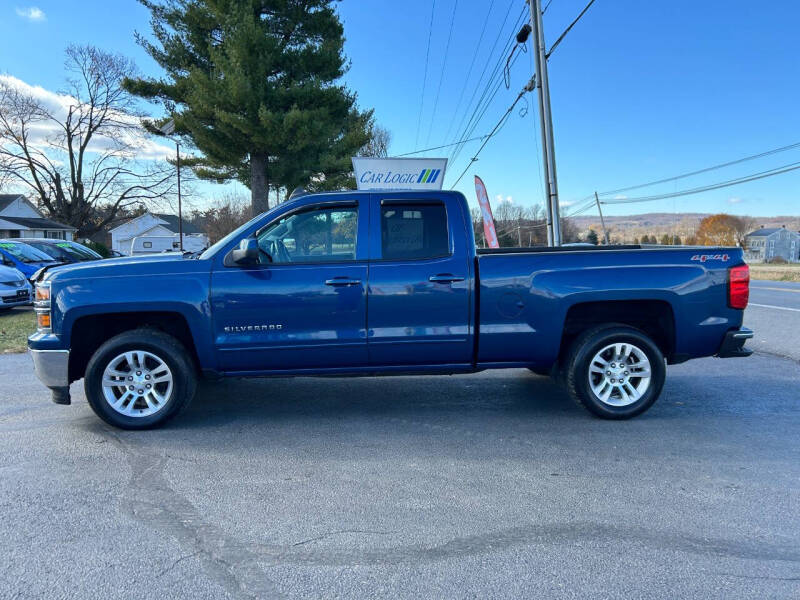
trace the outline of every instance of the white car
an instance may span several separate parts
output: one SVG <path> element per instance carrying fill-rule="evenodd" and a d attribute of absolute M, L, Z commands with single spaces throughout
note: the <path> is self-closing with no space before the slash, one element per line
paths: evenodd
<path fill-rule="evenodd" d="M 14 268 L 4 266 L 0 266 L 0 311 L 12 308 L 16 306 L 33 304 L 33 290 L 31 285 L 20 271 Z"/>

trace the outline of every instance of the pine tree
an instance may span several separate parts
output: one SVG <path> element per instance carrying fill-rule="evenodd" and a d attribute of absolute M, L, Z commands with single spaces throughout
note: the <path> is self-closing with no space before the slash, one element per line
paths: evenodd
<path fill-rule="evenodd" d="M 597 233 L 592 229 L 590 228 L 586 236 L 586 241 L 594 245 L 598 245 L 599 241 Z"/>
<path fill-rule="evenodd" d="M 126 80 L 125 86 L 132 92 L 145 98 L 161 100 L 174 120 L 177 134 L 188 137 L 204 156 L 191 164 L 200 177 L 220 181 L 236 178 L 250 187 L 254 215 L 269 208 L 269 190 L 291 190 L 298 185 L 321 188 L 342 187 L 351 169 L 350 158 L 368 143 L 373 111 L 361 112 L 356 105 L 356 95 L 338 82 L 348 67 L 343 52 L 343 27 L 331 0 L 138 0 L 151 11 L 152 42 L 138 35 L 137 40 L 166 72 L 167 78 Z"/>

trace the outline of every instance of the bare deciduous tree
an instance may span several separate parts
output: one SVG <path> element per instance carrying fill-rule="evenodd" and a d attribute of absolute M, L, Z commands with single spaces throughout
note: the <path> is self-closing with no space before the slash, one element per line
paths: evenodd
<path fill-rule="evenodd" d="M 213 205 L 203 210 L 193 210 L 190 220 L 194 225 L 206 232 L 209 238 L 210 243 L 214 243 L 250 219 L 252 215 L 251 207 L 247 198 L 231 195 L 227 195 L 215 201 Z"/>
<path fill-rule="evenodd" d="M 170 192 L 174 183 L 174 170 L 169 164 L 138 160 L 146 144 L 133 98 L 121 87 L 122 80 L 135 72 L 134 63 L 122 56 L 101 51 L 91 46 L 69 46 L 66 51 L 67 88 L 63 94 L 37 95 L 15 84 L 13 78 L 0 77 L 0 177 L 29 189 L 39 205 L 50 217 L 78 228 L 78 236 L 90 236 L 112 221 L 120 209 L 148 200 L 159 198 Z"/>
<path fill-rule="evenodd" d="M 534 205 L 525 207 L 508 202 L 500 202 L 493 210 L 494 222 L 498 240 L 501 247 L 533 246 L 541 246 L 547 244 L 546 225 L 546 215 L 541 205 Z M 480 247 L 484 245 L 483 222 L 482 212 L 478 209 L 472 208 L 471 214 L 476 241 Z"/>
<path fill-rule="evenodd" d="M 376 124 L 373 119 L 368 126 L 369 141 L 361 149 L 358 153 L 359 156 L 367 157 L 382 158 L 388 157 L 388 150 L 391 140 L 391 133 L 386 129 Z"/>

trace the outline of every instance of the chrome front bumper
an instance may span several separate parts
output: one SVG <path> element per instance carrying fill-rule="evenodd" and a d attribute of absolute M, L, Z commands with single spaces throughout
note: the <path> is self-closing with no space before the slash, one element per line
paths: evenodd
<path fill-rule="evenodd" d="M 31 349 L 30 352 L 33 359 L 35 372 L 42 383 L 49 388 L 63 388 L 69 386 L 68 372 L 69 356 L 69 350 L 37 350 Z"/>

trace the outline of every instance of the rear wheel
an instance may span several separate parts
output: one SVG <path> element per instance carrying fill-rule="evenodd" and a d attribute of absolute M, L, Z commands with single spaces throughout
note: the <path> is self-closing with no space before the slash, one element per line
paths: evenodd
<path fill-rule="evenodd" d="M 85 392 L 90 405 L 97 415 L 110 424 L 123 429 L 146 429 L 159 426 L 186 408 L 194 396 L 196 385 L 195 369 L 186 349 L 174 338 L 162 332 L 151 329 L 139 329 L 126 332 L 112 338 L 103 344 L 90 359 L 85 376 Z"/>
<path fill-rule="evenodd" d="M 656 344 L 644 332 L 625 326 L 605 326 L 592 329 L 579 336 L 571 346 L 566 366 L 566 384 L 571 394 L 579 403 L 596 416 L 608 419 L 627 419 L 645 412 L 659 397 L 665 378 L 666 369 L 663 355 Z"/>

